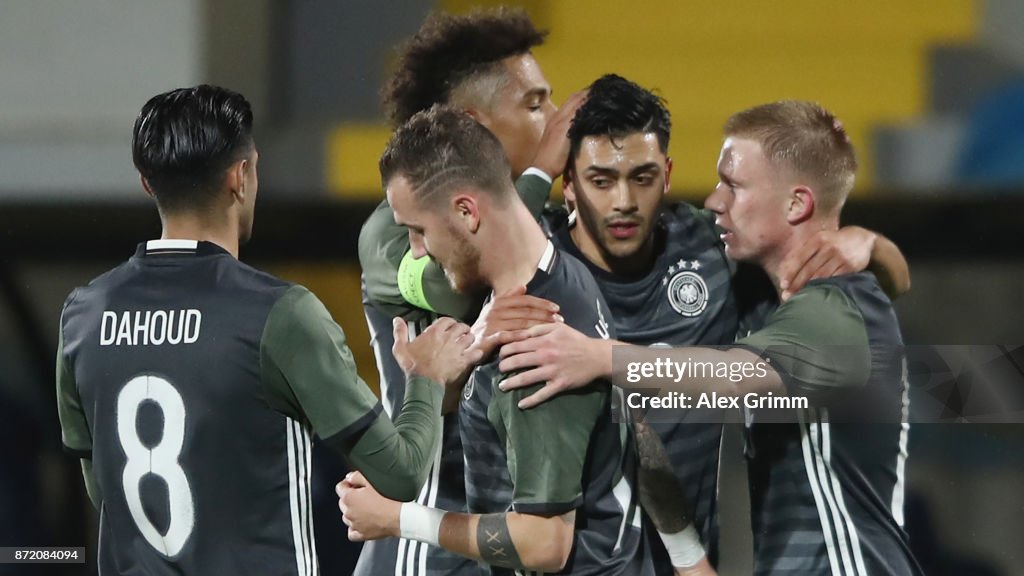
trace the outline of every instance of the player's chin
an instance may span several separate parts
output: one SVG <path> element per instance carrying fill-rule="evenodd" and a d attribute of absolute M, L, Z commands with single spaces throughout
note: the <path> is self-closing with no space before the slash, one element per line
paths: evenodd
<path fill-rule="evenodd" d="M 636 237 L 623 240 L 619 239 L 613 239 L 607 243 L 606 251 L 618 260 L 626 260 L 635 257 L 639 252 L 643 244 L 642 240 L 639 234 Z"/>
<path fill-rule="evenodd" d="M 461 295 L 470 295 L 476 292 L 474 283 L 468 281 L 464 277 L 446 272 L 446 276 L 450 286 L 455 293 Z"/>
<path fill-rule="evenodd" d="M 736 261 L 746 262 L 752 259 L 752 253 L 734 240 L 728 241 L 724 244 L 724 250 L 727 257 Z"/>
<path fill-rule="evenodd" d="M 457 275 L 447 269 L 443 269 L 446 278 L 450 287 L 455 293 L 460 294 L 465 294 L 462 279 Z"/>

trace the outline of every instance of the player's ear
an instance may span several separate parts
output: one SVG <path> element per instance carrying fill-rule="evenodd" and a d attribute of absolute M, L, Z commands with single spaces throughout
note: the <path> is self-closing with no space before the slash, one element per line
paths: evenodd
<path fill-rule="evenodd" d="M 813 189 L 803 185 L 791 188 L 788 200 L 787 215 L 788 224 L 795 225 L 807 220 L 813 216 L 815 207 L 815 201 Z"/>
<path fill-rule="evenodd" d="M 479 206 L 475 197 L 471 195 L 463 193 L 455 193 L 452 198 L 452 206 L 455 218 L 471 233 L 476 233 L 479 228 L 480 221 Z"/>
<path fill-rule="evenodd" d="M 148 196 L 155 199 L 155 195 L 148 181 L 145 177 L 140 174 L 140 181 L 144 190 Z"/>
<path fill-rule="evenodd" d="M 249 163 L 248 159 L 244 158 L 237 161 L 229 168 L 227 181 L 228 187 L 234 199 L 240 203 L 244 203 L 247 192 L 245 188 L 247 170 L 249 169 Z"/>
<path fill-rule="evenodd" d="M 462 110 L 477 122 L 490 130 L 491 126 L 491 118 L 485 111 L 471 107 L 466 107 Z"/>
<path fill-rule="evenodd" d="M 562 178 L 563 195 L 566 201 L 576 204 L 576 193 L 574 184 L 576 177 L 572 167 L 568 167 Z"/>

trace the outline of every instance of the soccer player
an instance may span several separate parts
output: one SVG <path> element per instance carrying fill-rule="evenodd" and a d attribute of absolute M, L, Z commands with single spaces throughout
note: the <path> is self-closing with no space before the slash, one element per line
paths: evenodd
<path fill-rule="evenodd" d="M 222 88 L 204 85 L 158 94 L 144 105 L 133 128 L 133 157 L 146 192 L 155 199 L 163 225 L 162 239 L 142 243 L 130 260 L 71 293 L 62 313 L 57 364 L 58 409 L 66 448 L 81 459 L 88 494 L 100 513 L 98 562 L 101 573 L 132 574 L 235 573 L 318 574 L 310 504 L 310 442 L 313 431 L 394 499 L 411 500 L 423 482 L 439 439 L 442 384 L 457 385 L 476 357 L 468 353 L 469 328 L 446 318 L 429 328 L 413 343 L 406 342 L 404 322 L 397 320 L 395 356 L 409 377 L 402 417 L 394 423 L 383 416 L 380 403 L 358 376 L 343 332 L 316 297 L 303 287 L 283 281 L 238 262 L 238 249 L 251 235 L 258 182 L 252 111 L 244 96 Z"/>
<path fill-rule="evenodd" d="M 545 34 L 537 29 L 523 10 L 504 9 L 476 11 L 462 16 L 439 13 L 430 16 L 401 51 L 396 70 L 382 91 L 391 122 L 397 128 L 418 112 L 438 103 L 455 105 L 479 121 L 497 137 L 510 160 L 511 178 L 518 178 L 516 188 L 531 212 L 538 217 L 550 191 L 552 178 L 562 172 L 569 151 L 566 130 L 582 95 L 572 95 L 560 111 L 551 102 L 551 89 L 530 50 L 543 42 Z M 363 303 L 380 374 L 382 397 L 386 411 L 394 418 L 399 417 L 405 391 L 404 374 L 390 353 L 393 316 L 408 319 L 414 335 L 442 315 L 472 321 L 483 302 L 483 295 L 460 296 L 453 293 L 442 270 L 428 258 L 415 259 L 409 250 L 408 229 L 395 223 L 391 207 L 385 200 L 370 217 L 360 233 L 359 253 L 363 274 Z M 477 570 L 474 561 L 422 543 L 395 539 L 387 539 L 365 543 L 355 574 L 446 574 Z M 445 416 L 441 450 L 416 501 L 449 510 L 465 510 L 463 455 L 455 415 Z M 500 316 L 502 306 L 533 301 L 527 295 L 502 299 L 491 317 Z M 534 314 L 536 321 L 551 321 L 555 310 L 515 312 L 518 316 Z M 446 400 L 447 413 L 458 405 L 458 394 Z"/>
<path fill-rule="evenodd" d="M 792 424 L 771 424 L 766 411 L 747 408 L 747 441 L 755 551 L 755 574 L 920 574 L 902 527 L 903 476 L 907 437 L 907 393 L 899 327 L 891 303 L 872 274 L 861 272 L 814 280 L 780 305 L 763 326 L 728 349 L 684 348 L 676 353 L 690 361 L 760 366 L 765 374 L 735 379 L 708 374 L 685 377 L 666 386 L 695 396 L 715 392 L 731 397 L 778 395 L 807 398 L 808 407 L 794 407 Z M 781 295 L 784 260 L 821 231 L 838 229 L 840 210 L 855 180 L 855 153 L 839 121 L 829 112 L 812 103 L 788 101 L 751 108 L 730 117 L 718 166 L 720 182 L 704 205 L 715 214 L 728 257 L 759 265 Z M 584 337 L 564 325 L 550 324 L 525 331 L 534 338 L 504 347 L 501 370 L 515 370 L 545 364 L 540 372 L 526 371 L 503 383 L 509 390 L 544 380 L 542 373 L 555 369 L 564 381 L 550 382 L 525 405 L 534 405 L 572 380 L 574 386 L 612 373 L 610 345 Z M 559 360 L 536 352 L 557 343 Z M 623 386 L 651 386 L 622 377 L 615 380 Z M 856 423 L 870 414 L 873 424 Z"/>
<path fill-rule="evenodd" d="M 718 345 L 732 343 L 742 329 L 744 317 L 753 317 L 775 304 L 775 291 L 760 271 L 747 267 L 734 271 L 714 226 L 714 214 L 685 203 L 664 203 L 670 185 L 672 162 L 667 153 L 671 131 L 670 115 L 663 102 L 651 92 L 617 75 L 606 75 L 593 83 L 570 128 L 570 160 L 565 180 L 565 196 L 576 203 L 574 218 L 549 213 L 555 243 L 584 262 L 593 274 L 611 308 L 620 341 L 647 346 Z M 718 456 L 722 429 L 720 421 L 694 421 L 705 414 L 676 411 L 682 418 L 673 422 L 651 417 L 649 426 L 659 434 L 693 508 L 693 521 L 713 563 L 716 558 Z M 905 283 L 906 264 L 893 244 L 863 229 L 849 228 L 808 239 L 806 246 L 819 248 L 808 267 L 822 275 L 860 270 L 872 255 L 895 270 L 896 283 Z M 808 260 L 803 252 L 791 254 L 782 266 L 784 275 Z M 568 374 L 542 367 L 532 373 L 559 384 Z M 852 265 L 843 256 L 828 258 L 831 242 L 854 254 Z M 540 354 L 570 354 L 570 350 L 555 345 Z"/>
<path fill-rule="evenodd" d="M 577 574 L 650 574 L 653 567 L 639 528 L 639 513 L 622 462 L 629 457 L 624 426 L 612 422 L 611 392 L 607 382 L 596 383 L 579 394 L 565 395 L 533 412 L 516 409 L 516 395 L 497 394 L 496 386 L 506 375 L 497 371 L 497 359 L 476 369 L 462 396 L 457 415 L 465 454 L 469 514 L 386 500 L 357 473 L 339 485 L 340 504 L 351 538 L 358 540 L 397 536 L 419 540 L 488 564 L 492 573 L 501 574 L 517 570 L 559 571 L 563 568 Z M 613 337 L 606 305 L 591 275 L 579 261 L 556 249 L 515 192 L 501 144 L 493 134 L 465 114 L 444 106 L 417 114 L 395 133 L 381 160 L 381 172 L 396 221 L 408 228 L 411 245 L 417 258 L 428 254 L 443 268 L 456 292 L 473 292 L 481 288 L 501 292 L 526 284 L 528 293 L 557 303 L 566 323 L 594 337 Z"/>

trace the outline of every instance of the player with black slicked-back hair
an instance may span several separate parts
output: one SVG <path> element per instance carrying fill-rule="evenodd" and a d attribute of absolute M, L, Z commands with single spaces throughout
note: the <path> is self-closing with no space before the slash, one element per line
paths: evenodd
<path fill-rule="evenodd" d="M 162 211 L 175 212 L 212 207 L 224 171 L 236 161 L 242 160 L 255 151 L 253 135 L 253 115 L 250 107 L 242 95 L 205 85 L 174 91 L 148 101 L 136 121 L 132 149 L 134 163 L 149 190 L 158 200 L 158 206 Z"/>
<path fill-rule="evenodd" d="M 569 132 L 570 148 L 570 157 L 577 157 L 583 144 L 583 137 L 602 135 L 619 138 L 638 133 L 654 135 L 661 151 L 667 153 L 671 134 L 672 122 L 664 100 L 653 93 L 618 75 L 610 74 L 597 79 L 592 85 L 594 98 L 574 116 Z M 571 170 L 573 163 L 566 167 Z"/>
<path fill-rule="evenodd" d="M 343 332 L 317 298 L 306 289 L 239 263 L 239 248 L 251 235 L 258 182 L 252 111 L 242 94 L 205 84 L 156 95 L 144 105 L 134 127 L 132 152 L 144 189 L 155 199 L 163 226 L 162 238 L 141 243 L 130 260 L 73 291 L 64 304 L 57 357 L 57 401 L 65 448 L 80 458 L 87 490 L 100 515 L 98 562 L 100 574 L 318 574 L 311 519 L 310 478 L 312 433 L 399 500 L 411 500 L 424 479 L 438 443 L 443 385 L 458 383 L 473 357 L 466 355 L 468 327 L 446 319 L 430 327 L 413 344 L 405 340 L 406 324 L 397 321 L 395 357 L 409 376 L 402 416 L 392 424 L 369 388 L 359 378 Z"/>

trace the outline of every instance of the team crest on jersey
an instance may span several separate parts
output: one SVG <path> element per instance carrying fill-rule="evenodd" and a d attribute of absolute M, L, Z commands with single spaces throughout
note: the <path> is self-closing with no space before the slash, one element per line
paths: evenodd
<path fill-rule="evenodd" d="M 705 281 L 696 271 L 700 269 L 700 263 L 695 260 L 690 263 L 682 259 L 677 265 L 670 267 L 669 273 L 679 270 L 671 279 L 666 281 L 667 287 L 667 297 L 673 309 L 682 316 L 691 317 L 701 314 L 707 307 L 709 293 Z"/>
<path fill-rule="evenodd" d="M 467 381 L 464 385 L 463 392 L 463 396 L 464 400 L 469 401 L 472 397 L 474 391 L 474 387 L 476 375 L 475 371 L 467 380 Z"/>

